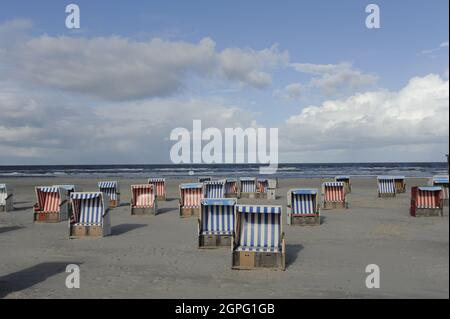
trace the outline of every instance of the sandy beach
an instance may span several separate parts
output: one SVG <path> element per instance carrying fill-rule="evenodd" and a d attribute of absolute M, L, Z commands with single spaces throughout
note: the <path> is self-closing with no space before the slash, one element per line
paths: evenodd
<path fill-rule="evenodd" d="M 197 250 L 197 222 L 195 218 L 183 219 L 178 218 L 178 185 L 187 180 L 175 179 L 167 181 L 168 201 L 159 203 L 159 216 L 130 216 L 130 184 L 145 183 L 145 179 L 119 179 L 122 205 L 111 211 L 112 235 L 101 239 L 68 239 L 68 222 L 53 224 L 33 224 L 32 206 L 35 202 L 34 185 L 77 184 L 85 191 L 95 191 L 98 179 L 36 178 L 8 178 L 0 181 L 14 186 L 15 212 L 0 213 L 0 298 L 449 298 L 449 231 L 448 206 L 444 211 L 444 217 L 413 218 L 409 216 L 410 191 L 393 199 L 378 199 L 375 178 L 353 178 L 353 192 L 348 195 L 349 209 L 322 211 L 323 221 L 319 227 L 283 227 L 287 237 L 287 271 L 238 271 L 230 269 L 231 257 L 230 249 Z M 258 200 L 259 203 L 281 204 L 285 215 L 286 192 L 293 187 L 320 187 L 323 179 L 280 179 L 276 200 Z M 72 263 L 80 265 L 81 286 L 78 290 L 65 288 L 65 266 Z M 378 264 L 381 274 L 381 288 L 367 289 L 365 267 L 369 264 Z M 407 179 L 407 187 L 426 184 L 426 179 Z"/>

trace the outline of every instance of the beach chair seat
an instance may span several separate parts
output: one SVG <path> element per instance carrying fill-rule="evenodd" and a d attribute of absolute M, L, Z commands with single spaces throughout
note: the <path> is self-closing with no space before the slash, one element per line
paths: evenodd
<path fill-rule="evenodd" d="M 443 192 L 442 187 L 438 186 L 419 186 L 417 187 L 412 187 L 411 192 L 411 200 L 410 215 L 414 217 L 427 216 L 443 216 Z"/>
<path fill-rule="evenodd" d="M 157 198 L 155 192 L 156 189 L 154 184 L 141 184 L 139 185 L 131 185 L 131 198 L 130 207 L 131 215 L 157 215 Z"/>
<path fill-rule="evenodd" d="M 70 197 L 73 208 L 73 212 L 70 218 L 69 229 L 69 238 L 94 237 L 101 237 L 109 235 L 111 233 L 111 229 L 108 205 L 107 199 L 105 197 L 104 193 L 100 192 L 73 192 Z"/>
<path fill-rule="evenodd" d="M 12 187 L 9 186 L 5 184 L 0 184 L 0 212 L 6 212 L 13 211 L 14 209 L 13 196 L 13 192 Z"/>
<path fill-rule="evenodd" d="M 236 205 L 235 210 L 235 214 L 236 226 L 232 249 L 232 269 L 244 269 L 267 268 L 285 270 L 285 237 L 282 228 L 282 211 L 281 206 L 251 205 Z"/>
<path fill-rule="evenodd" d="M 148 184 L 150 184 L 154 185 L 154 188 L 156 192 L 156 199 L 159 201 L 165 201 L 166 199 L 166 187 L 165 178 L 149 178 L 148 180 Z"/>
<path fill-rule="evenodd" d="M 35 188 L 35 192 L 37 200 L 36 204 L 34 206 L 34 213 L 33 217 L 35 222 L 46 223 L 51 223 L 60 222 L 68 219 L 68 192 L 64 189 L 60 187 L 50 186 L 39 186 Z"/>
<path fill-rule="evenodd" d="M 98 182 L 98 187 L 99 191 L 104 193 L 109 201 L 108 202 L 108 207 L 110 208 L 114 208 L 119 206 L 120 204 L 120 196 L 119 183 L 116 181 L 100 181 L 102 182 Z"/>
<path fill-rule="evenodd" d="M 320 225 L 320 214 L 318 190 L 316 189 L 294 189 L 287 192 L 287 221 L 288 225 Z"/>
<path fill-rule="evenodd" d="M 348 208 L 348 204 L 346 199 L 345 186 L 344 182 L 324 182 L 322 185 L 322 203 L 323 209 L 331 209 L 344 208 Z"/>
<path fill-rule="evenodd" d="M 203 199 L 204 189 L 203 191 L 204 183 L 184 183 L 179 186 L 179 191 L 180 195 L 179 200 L 179 216 L 184 217 L 199 216 L 201 208 L 201 200 Z"/>
<path fill-rule="evenodd" d="M 395 190 L 397 194 L 401 193 L 405 193 L 406 191 L 406 184 L 405 177 L 403 176 L 393 176 L 395 185 Z"/>

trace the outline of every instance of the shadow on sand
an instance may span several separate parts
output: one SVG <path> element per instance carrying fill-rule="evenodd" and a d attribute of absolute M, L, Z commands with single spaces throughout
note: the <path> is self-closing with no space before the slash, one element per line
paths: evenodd
<path fill-rule="evenodd" d="M 72 262 L 47 262 L 45 263 L 41 263 L 36 265 L 2 277 L 0 277 L 0 298 L 4 297 L 11 293 L 20 291 L 31 287 L 39 283 L 44 281 L 53 276 L 59 273 L 65 272 L 67 265 L 71 264 L 75 264 L 79 265 L 82 263 Z M 60 284 L 64 287 L 64 281 Z"/>
<path fill-rule="evenodd" d="M 294 263 L 297 259 L 299 252 L 304 248 L 303 245 L 299 244 L 295 244 L 293 245 L 286 245 L 286 268 L 289 268 L 289 265 Z"/>
<path fill-rule="evenodd" d="M 0 234 L 20 229 L 21 229 L 26 227 L 20 226 L 8 226 L 6 227 L 0 227 Z"/>
<path fill-rule="evenodd" d="M 146 227 L 148 226 L 145 224 L 120 224 L 122 225 L 117 225 L 112 227 L 111 231 L 111 235 L 114 236 L 122 235 L 123 234 L 134 230 L 139 228 Z"/>

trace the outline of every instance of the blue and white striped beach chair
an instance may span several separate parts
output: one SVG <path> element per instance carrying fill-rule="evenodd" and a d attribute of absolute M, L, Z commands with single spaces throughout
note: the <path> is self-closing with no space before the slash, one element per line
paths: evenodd
<path fill-rule="evenodd" d="M 239 180 L 239 194 L 240 198 L 256 198 L 257 196 L 256 178 L 252 177 L 241 177 Z"/>
<path fill-rule="evenodd" d="M 119 185 L 117 181 L 102 181 L 98 183 L 98 185 L 99 191 L 104 193 L 109 201 L 108 206 L 110 208 L 118 207 L 120 204 L 120 196 Z"/>
<path fill-rule="evenodd" d="M 107 201 L 103 192 L 73 192 L 70 196 L 73 208 L 73 212 L 70 218 L 69 224 L 70 234 L 70 238 L 87 237 L 101 237 L 109 235 L 111 231 L 110 219 Z"/>
<path fill-rule="evenodd" d="M 287 194 L 287 225 L 320 225 L 319 191 L 316 189 L 292 189 Z"/>
<path fill-rule="evenodd" d="M 395 180 L 394 176 L 378 176 L 377 179 L 378 193 L 378 197 L 382 198 L 391 197 L 395 197 L 396 195 L 396 191 Z"/>
<path fill-rule="evenodd" d="M 239 269 L 269 268 L 285 270 L 285 237 L 283 231 L 282 214 L 282 210 L 281 206 L 252 205 L 236 205 L 235 210 L 235 235 L 233 239 L 232 250 L 232 269 Z"/>
<path fill-rule="evenodd" d="M 232 236 L 234 233 L 234 212 L 236 203 L 236 199 L 203 199 L 201 205 L 201 211 L 198 222 L 199 248 L 212 248 L 222 246 L 230 247 Z"/>
<path fill-rule="evenodd" d="M 225 198 L 225 181 L 207 181 L 203 183 L 204 185 L 204 198 Z"/>

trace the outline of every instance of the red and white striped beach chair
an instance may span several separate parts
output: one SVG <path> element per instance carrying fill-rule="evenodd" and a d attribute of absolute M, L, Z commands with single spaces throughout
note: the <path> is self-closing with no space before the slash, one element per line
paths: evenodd
<path fill-rule="evenodd" d="M 344 182 L 324 182 L 322 185 L 322 205 L 323 209 L 348 208 L 348 204 L 346 199 L 345 186 Z"/>
<path fill-rule="evenodd" d="M 149 178 L 148 180 L 148 184 L 150 184 L 154 185 L 154 189 L 156 190 L 156 197 L 158 201 L 165 201 L 166 199 L 166 189 L 165 178 Z"/>
<path fill-rule="evenodd" d="M 179 206 L 179 213 L 181 217 L 199 216 L 201 207 L 201 201 L 203 198 L 203 183 L 186 183 L 179 186 L 180 191 Z"/>
<path fill-rule="evenodd" d="M 35 190 L 37 202 L 34 206 L 34 222 L 53 223 L 63 221 L 68 219 L 68 192 L 64 189 L 57 187 L 37 186 Z"/>
<path fill-rule="evenodd" d="M 422 216 L 443 216 L 443 191 L 441 187 L 437 186 L 430 186 L 424 187 L 418 186 L 420 187 L 412 187 L 411 192 L 411 203 L 410 212 L 411 216 L 417 217 Z"/>
<path fill-rule="evenodd" d="M 149 214 L 156 215 L 157 213 L 157 199 L 155 195 L 155 184 L 142 184 L 140 185 L 131 185 L 131 201 L 130 205 L 131 209 L 131 215 L 145 215 Z"/>

